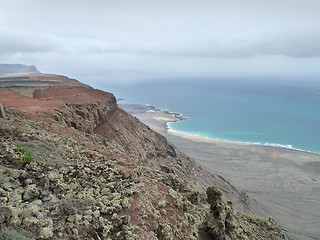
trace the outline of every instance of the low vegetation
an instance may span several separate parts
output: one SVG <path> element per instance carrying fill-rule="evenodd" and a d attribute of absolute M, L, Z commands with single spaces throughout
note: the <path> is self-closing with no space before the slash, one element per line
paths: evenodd
<path fill-rule="evenodd" d="M 29 163 L 34 162 L 34 160 L 33 153 L 31 151 L 27 151 L 25 147 L 21 147 L 18 143 L 16 146 L 16 149 L 22 153 L 23 164 L 25 165 Z"/>
<path fill-rule="evenodd" d="M 6 109 L 7 119 L 0 119 L 0 239 L 18 239 L 27 240 L 29 236 L 21 233 L 34 233 L 36 240 L 70 239 L 85 240 L 107 239 L 136 240 L 191 240 L 212 238 L 225 239 L 236 236 L 240 239 L 286 239 L 276 223 L 250 215 L 237 213 L 230 202 L 222 201 L 222 194 L 215 188 L 209 188 L 207 193 L 200 188 L 191 176 L 195 173 L 190 158 L 179 156 L 163 136 L 156 133 L 117 107 L 114 100 L 110 101 L 102 108 L 97 107 L 104 104 L 74 104 L 64 105 L 56 111 L 60 117 L 56 118 L 46 113 L 44 120 L 33 120 L 16 110 Z M 77 117 L 77 129 L 68 124 Z"/>
<path fill-rule="evenodd" d="M 23 234 L 11 229 L 1 229 L 0 232 L 0 239 L 3 240 L 32 240 L 32 238 L 30 238 Z"/>

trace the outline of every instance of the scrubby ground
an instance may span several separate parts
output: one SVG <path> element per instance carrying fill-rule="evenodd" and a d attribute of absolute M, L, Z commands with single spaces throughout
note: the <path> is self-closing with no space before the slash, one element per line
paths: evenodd
<path fill-rule="evenodd" d="M 15 107 L 9 96 L 16 99 L 17 93 L 7 93 L 1 101 L 6 101 L 5 107 L 6 118 L 0 118 L 0 236 L 5 239 L 157 239 L 165 240 L 186 239 L 285 239 L 285 235 L 274 221 L 236 212 L 230 202 L 223 201 L 221 192 L 215 188 L 210 188 L 205 192 L 196 177 L 199 169 L 191 159 L 179 153 L 161 136 L 116 106 L 115 97 L 111 94 L 85 87 L 71 88 L 64 87 L 38 91 L 34 94 L 35 98 L 20 97 L 16 109 L 7 107 Z M 208 178 L 207 182 L 213 182 L 214 178 Z"/>
<path fill-rule="evenodd" d="M 138 166 L 132 169 L 134 176 L 128 174 L 115 165 L 120 163 L 115 159 L 109 159 L 96 151 L 89 150 L 82 144 L 69 137 L 52 133 L 41 129 L 41 123 L 27 118 L 16 110 L 5 110 L 9 119 L 0 119 L 1 124 L 0 133 L 1 137 L 0 146 L 1 151 L 0 184 L 0 222 L 3 236 L 13 240 L 12 230 L 20 234 L 25 234 L 25 238 L 50 239 L 197 239 L 198 226 L 202 223 L 202 217 L 205 210 L 200 211 L 198 206 L 191 203 L 180 191 L 186 191 L 185 182 L 173 173 L 167 173 L 148 167 Z M 33 153 L 34 159 L 27 163 L 24 158 L 24 151 L 29 151 Z M 82 141 L 91 141 L 81 133 Z M 190 200 L 199 201 L 196 196 L 189 196 Z M 189 192 L 194 191 L 194 186 L 190 186 Z"/>
<path fill-rule="evenodd" d="M 71 138 L 55 135 L 36 128 L 37 123 L 20 116 L 14 116 L 15 126 L 7 125 L 1 122 L 1 140 L 0 145 L 1 153 L 0 158 L 1 162 L 0 175 L 0 213 L 1 211 L 0 222 L 2 226 L 26 231 L 38 238 L 47 239 L 53 237 L 60 239 L 86 239 L 95 238 L 95 236 L 116 238 L 134 239 L 138 237 L 131 231 L 135 230 L 130 223 L 130 217 L 125 215 L 118 215 L 124 208 L 128 208 L 128 197 L 132 196 L 137 190 L 133 181 L 124 177 L 104 156 L 87 150 Z M 27 149 L 37 153 L 34 160 L 28 163 L 24 161 L 20 146 L 31 146 Z M 43 149 L 37 149 L 40 142 Z"/>

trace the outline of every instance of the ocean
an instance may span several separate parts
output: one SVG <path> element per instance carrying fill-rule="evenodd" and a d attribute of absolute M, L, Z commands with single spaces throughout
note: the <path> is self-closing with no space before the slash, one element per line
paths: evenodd
<path fill-rule="evenodd" d="M 176 79 L 161 81 L 149 81 L 133 84 L 109 84 L 89 82 L 90 85 L 103 90 L 112 92 L 125 103 L 142 104 L 148 104 L 169 112 L 180 113 L 188 119 L 169 124 L 175 130 L 221 140 L 282 147 L 320 153 L 320 95 L 314 94 L 320 88 L 318 83 L 302 81 L 286 81 L 274 79 L 251 80 L 239 79 L 201 79 L 186 80 Z"/>

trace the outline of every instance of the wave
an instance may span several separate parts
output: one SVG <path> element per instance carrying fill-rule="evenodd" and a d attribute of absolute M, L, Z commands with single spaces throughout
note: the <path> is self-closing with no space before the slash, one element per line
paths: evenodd
<path fill-rule="evenodd" d="M 193 138 L 195 137 L 199 139 L 216 141 L 221 141 L 229 143 L 234 143 L 241 144 L 258 146 L 273 147 L 287 149 L 292 150 L 320 155 L 320 152 L 316 152 L 302 149 L 296 148 L 289 144 L 272 143 L 266 142 L 251 142 L 243 141 L 229 140 L 210 137 L 203 135 L 185 132 L 178 130 L 173 129 L 169 124 L 173 122 L 167 122 L 166 124 L 167 130 L 176 133 Z M 182 115 L 184 114 L 169 111 L 167 108 L 162 108 L 153 106 L 149 104 L 141 104 L 144 106 L 149 107 L 151 111 L 158 112 L 162 112 L 170 114 L 174 114 L 179 120 L 185 120 L 190 119 L 192 118 Z"/>
<path fill-rule="evenodd" d="M 221 139 L 210 137 L 203 135 L 185 132 L 178 130 L 173 129 L 170 125 L 171 122 L 167 122 L 166 124 L 168 132 L 178 133 L 179 134 L 183 135 L 188 136 L 191 138 L 195 137 L 199 139 L 199 140 L 203 139 L 205 141 L 209 140 L 216 141 L 220 141 L 230 143 L 242 144 L 249 145 L 260 146 L 271 147 L 282 148 L 292 150 L 309 153 L 316 154 L 320 154 L 319 152 L 316 152 L 302 149 L 296 148 L 291 145 L 287 144 L 272 143 L 266 142 L 253 142 L 241 141 L 231 140 Z"/>

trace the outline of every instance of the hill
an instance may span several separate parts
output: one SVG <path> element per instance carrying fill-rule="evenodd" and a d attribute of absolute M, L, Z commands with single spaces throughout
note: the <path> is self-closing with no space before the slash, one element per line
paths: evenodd
<path fill-rule="evenodd" d="M 0 237 L 7 239 L 173 239 L 286 239 L 285 235 L 274 220 L 262 218 L 248 213 L 240 213 L 235 208 L 250 212 L 250 202 L 244 193 L 238 191 L 220 176 L 209 173 L 197 166 L 194 161 L 171 145 L 165 138 L 118 107 L 115 97 L 111 94 L 65 78 L 66 87 L 63 81 L 56 86 L 48 86 L 34 90 L 32 97 L 21 94 L 8 88 L 0 89 L 0 103 L 4 105 L 0 120 L 0 213 Z M 48 79 L 58 76 L 42 75 Z M 234 203 L 225 199 L 231 199 Z"/>
<path fill-rule="evenodd" d="M 21 64 L 0 64 L 0 76 L 5 76 L 17 74 L 26 73 L 39 73 L 39 72 L 35 66 L 29 66 Z"/>

